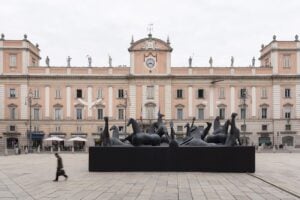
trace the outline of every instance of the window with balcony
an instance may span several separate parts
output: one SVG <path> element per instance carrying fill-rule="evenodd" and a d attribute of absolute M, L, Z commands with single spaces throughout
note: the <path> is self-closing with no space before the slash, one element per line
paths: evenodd
<path fill-rule="evenodd" d="M 9 108 L 10 112 L 10 119 L 12 120 L 16 119 L 16 107 L 11 107 Z"/>
<path fill-rule="evenodd" d="M 62 118 L 62 109 L 60 108 L 55 108 L 55 120 L 61 120 Z"/>
<path fill-rule="evenodd" d="M 119 120 L 123 120 L 124 118 L 124 109 L 123 108 L 119 108 L 118 111 L 118 118 Z"/>
<path fill-rule="evenodd" d="M 39 120 L 39 116 L 40 110 L 39 108 L 34 108 L 33 111 L 33 119 L 35 120 Z"/>
<path fill-rule="evenodd" d="M 220 107 L 219 110 L 219 118 L 221 119 L 225 119 L 225 108 L 224 107 Z"/>
<path fill-rule="evenodd" d="M 198 119 L 200 120 L 204 120 L 204 108 L 198 108 Z"/>
<path fill-rule="evenodd" d="M 82 110 L 83 112 L 82 108 L 76 108 L 76 119 L 78 120 L 82 120 L 83 117 Z"/>
<path fill-rule="evenodd" d="M 291 117 L 291 112 L 292 108 L 290 106 L 286 106 L 285 108 L 284 106 L 284 116 L 286 119 L 290 119 Z"/>
<path fill-rule="evenodd" d="M 183 118 L 183 108 L 177 108 L 177 118 L 178 120 L 182 120 Z"/>
<path fill-rule="evenodd" d="M 241 119 L 246 119 L 246 108 L 242 108 L 240 109 Z"/>
<path fill-rule="evenodd" d="M 261 108 L 261 118 L 263 119 L 267 119 L 267 108 Z"/>
<path fill-rule="evenodd" d="M 103 109 L 102 108 L 98 108 L 97 111 L 97 119 L 103 119 Z"/>

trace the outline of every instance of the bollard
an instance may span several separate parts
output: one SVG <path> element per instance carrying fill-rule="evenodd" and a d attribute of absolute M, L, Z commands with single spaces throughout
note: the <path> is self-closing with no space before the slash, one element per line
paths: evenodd
<path fill-rule="evenodd" d="M 53 153 L 53 147 L 51 145 L 50 151 L 51 149 L 51 153 Z"/>
<path fill-rule="evenodd" d="M 74 146 L 72 146 L 72 153 L 74 153 Z"/>

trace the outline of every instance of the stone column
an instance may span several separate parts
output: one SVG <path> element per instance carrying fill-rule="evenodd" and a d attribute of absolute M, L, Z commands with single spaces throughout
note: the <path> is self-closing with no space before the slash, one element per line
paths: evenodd
<path fill-rule="evenodd" d="M 112 118 L 113 116 L 113 104 L 112 106 L 113 98 L 113 90 L 112 86 L 109 86 L 108 91 L 108 114 L 109 118 Z"/>
<path fill-rule="evenodd" d="M 29 105 L 27 97 L 28 95 L 28 88 L 27 84 L 21 84 L 20 88 L 20 92 L 21 108 L 21 119 L 29 119 L 28 112 Z"/>
<path fill-rule="evenodd" d="M 190 86 L 188 88 L 188 117 L 191 118 L 193 117 L 193 96 L 194 98 L 193 92 L 193 88 L 194 87 Z"/>
<path fill-rule="evenodd" d="M 172 93 L 171 86 L 172 85 L 168 84 L 166 85 L 165 86 L 165 119 L 168 120 L 172 119 L 172 111 L 171 113 L 172 107 Z"/>
<path fill-rule="evenodd" d="M 130 99 L 127 99 L 127 105 L 129 109 L 129 117 L 131 118 L 135 118 L 133 119 L 139 118 L 136 115 L 136 85 L 129 85 L 129 93 L 128 98 Z"/>
<path fill-rule="evenodd" d="M 68 86 L 66 88 L 66 103 L 67 117 L 68 118 L 70 119 L 71 117 L 71 88 L 72 87 Z"/>
<path fill-rule="evenodd" d="M 280 107 L 281 109 L 280 102 L 281 97 L 280 94 L 280 85 L 273 85 L 273 119 L 280 119 Z"/>
<path fill-rule="evenodd" d="M 45 88 L 45 118 L 49 118 L 50 116 L 50 88 L 51 87 L 47 86 Z"/>
<path fill-rule="evenodd" d="M 231 86 L 230 89 L 230 113 L 231 111 L 230 115 L 230 117 L 232 113 L 236 112 L 235 109 L 235 87 Z"/>
<path fill-rule="evenodd" d="M 210 87 L 209 96 L 209 103 L 210 101 L 209 106 L 209 114 L 210 118 L 213 118 L 214 116 L 215 111 L 215 107 L 214 92 L 214 87 L 212 86 Z"/>
<path fill-rule="evenodd" d="M 253 86 L 252 88 L 252 92 L 251 96 L 252 100 L 252 117 L 256 117 L 256 87 Z"/>
<path fill-rule="evenodd" d="M 5 112 L 4 107 L 5 109 L 4 104 L 5 89 L 4 85 L 0 85 L 0 120 L 3 119 L 4 119 L 4 114 Z"/>
<path fill-rule="evenodd" d="M 296 99 L 296 113 L 295 115 L 298 120 L 300 117 L 300 84 L 297 84 L 296 87 L 296 95 L 295 93 Z"/>
<path fill-rule="evenodd" d="M 92 91 L 92 86 L 88 86 L 88 96 L 87 94 L 88 98 L 87 97 L 88 104 L 88 109 L 87 107 L 88 111 L 88 117 L 89 119 L 92 118 L 92 98 L 93 100 Z"/>

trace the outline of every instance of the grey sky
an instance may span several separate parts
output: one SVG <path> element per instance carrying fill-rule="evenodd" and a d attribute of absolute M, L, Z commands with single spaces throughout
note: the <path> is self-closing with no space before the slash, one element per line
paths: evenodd
<path fill-rule="evenodd" d="M 94 0 L 1 0 L 0 9 L 0 31 L 5 34 L 6 39 L 22 39 L 24 33 L 28 33 L 28 39 L 34 43 L 39 43 L 42 57 L 41 65 L 45 65 L 45 56 L 49 56 L 53 66 L 66 66 L 66 56 L 72 56 L 72 66 L 87 66 L 87 53 L 93 57 L 93 66 L 108 66 L 108 53 L 112 56 L 114 66 L 124 64 L 129 66 L 129 55 L 127 50 L 133 34 L 135 40 L 141 39 L 147 35 L 147 24 L 154 23 L 153 37 L 164 39 L 169 35 L 173 49 L 172 60 L 172 66 L 188 66 L 188 56 L 194 55 L 193 66 L 208 66 L 209 57 L 213 56 L 215 66 L 230 66 L 230 56 L 235 56 L 235 66 L 250 66 L 252 56 L 258 57 L 261 44 L 267 44 L 272 40 L 272 36 L 276 34 L 278 40 L 294 40 L 295 33 L 300 35 L 300 0 L 254 0 L 250 1 L 234 0 L 186 0 L 182 1 L 168 0 L 109 0 L 105 1 Z"/>

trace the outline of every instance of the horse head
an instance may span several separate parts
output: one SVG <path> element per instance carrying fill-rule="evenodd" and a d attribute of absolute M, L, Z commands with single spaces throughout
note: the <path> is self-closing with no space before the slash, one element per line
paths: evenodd
<path fill-rule="evenodd" d="M 118 129 L 116 125 L 113 125 L 110 129 L 110 131 L 114 130 L 118 130 Z"/>
<path fill-rule="evenodd" d="M 234 118 L 239 114 L 236 113 L 232 113 L 231 117 Z"/>
<path fill-rule="evenodd" d="M 133 124 L 134 120 L 135 119 L 131 118 L 128 120 L 127 126 L 131 126 L 129 125 Z"/>

